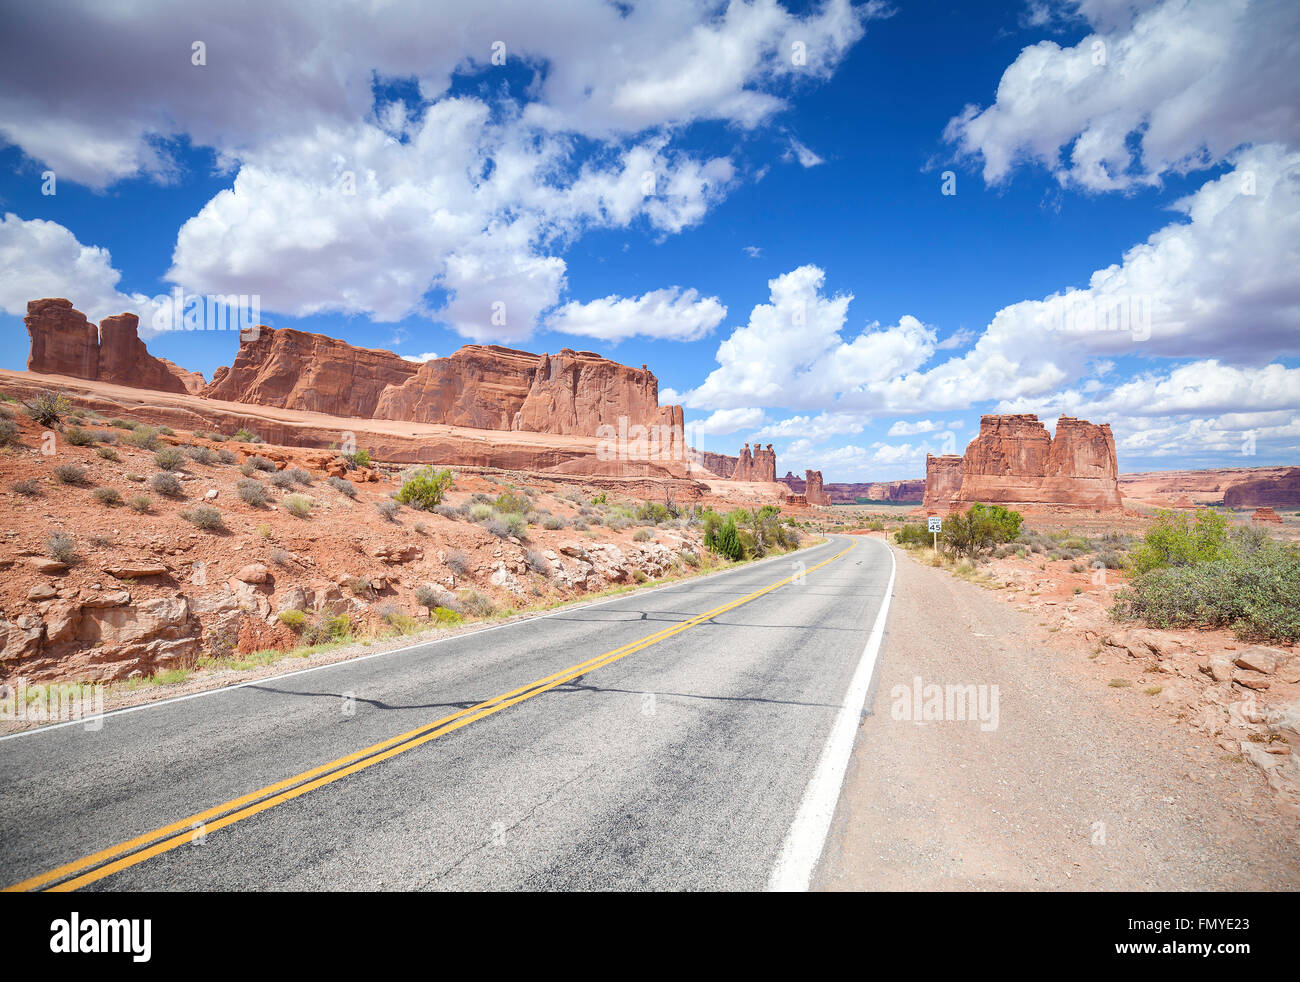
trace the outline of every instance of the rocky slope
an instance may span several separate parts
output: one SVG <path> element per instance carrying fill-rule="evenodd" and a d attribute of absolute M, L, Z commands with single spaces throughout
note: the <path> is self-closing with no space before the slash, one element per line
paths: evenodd
<path fill-rule="evenodd" d="M 1115 443 L 1108 424 L 1099 425 L 1064 416 L 1059 419 L 1054 439 L 1034 414 L 982 415 L 979 435 L 968 446 L 959 464 L 960 484 L 952 490 L 958 468 L 952 456 L 927 457 L 927 487 L 923 507 L 934 510 L 962 508 L 976 502 L 1024 506 L 1044 505 L 1101 509 L 1121 509 Z"/>

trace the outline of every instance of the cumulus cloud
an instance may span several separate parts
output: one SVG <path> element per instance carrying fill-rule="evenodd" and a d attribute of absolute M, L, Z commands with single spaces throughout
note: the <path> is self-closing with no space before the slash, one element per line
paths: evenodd
<path fill-rule="evenodd" d="M 427 352 L 417 355 L 402 355 L 403 359 L 415 363 L 422 363 L 437 359 L 438 355 L 433 352 Z"/>
<path fill-rule="evenodd" d="M 898 325 L 880 330 L 878 323 L 847 340 L 842 336 L 852 295 L 823 296 L 824 270 L 808 264 L 769 281 L 770 303 L 754 306 L 747 325 L 736 330 L 717 349 L 718 368 L 682 399 L 693 408 L 729 408 L 744 405 L 777 406 L 789 409 L 840 408 L 839 403 L 858 404 L 869 394 L 871 384 L 917 368 L 934 353 L 936 338 L 933 330 L 911 316 L 904 316 Z"/>
<path fill-rule="evenodd" d="M 823 164 L 825 160 L 797 139 L 791 139 L 788 149 L 783 155 L 783 160 L 788 161 L 797 160 L 800 165 L 807 169 Z"/>
<path fill-rule="evenodd" d="M 704 420 L 689 423 L 688 428 L 692 434 L 715 435 L 725 435 L 756 426 L 763 422 L 765 412 L 756 408 L 738 408 L 716 411 Z"/>
<path fill-rule="evenodd" d="M 1099 192 L 1159 182 L 1160 176 L 1215 165 L 1244 144 L 1278 143 L 1300 147 L 1300 74 L 1295 69 L 1294 39 L 1300 31 L 1300 6 L 1287 0 L 1166 0 L 1138 13 L 1136 4 L 1104 0 L 1071 5 L 1096 31 L 1067 49 L 1047 40 L 1025 48 L 1003 74 L 992 106 L 969 105 L 947 125 L 945 136 L 963 156 L 981 158 L 985 182 L 1001 183 L 1021 161 L 1046 166 L 1059 180 Z"/>
<path fill-rule="evenodd" d="M 125 294 L 116 287 L 122 274 L 113 267 L 108 249 L 80 243 L 72 232 L 58 223 L 39 219 L 24 220 L 9 212 L 0 219 L 0 297 L 0 311 L 15 316 L 25 316 L 27 301 L 35 298 L 66 297 L 93 322 L 125 311 L 135 313 L 141 318 L 142 328 L 147 326 L 156 308 L 152 299 L 142 294 Z"/>
<path fill-rule="evenodd" d="M 615 342 L 638 335 L 650 338 L 686 341 L 699 339 L 714 330 L 726 317 L 726 309 L 716 297 L 701 298 L 696 290 L 673 287 L 648 292 L 637 298 L 610 296 L 585 303 L 569 302 L 549 314 L 545 325 L 549 330 L 592 337 Z"/>

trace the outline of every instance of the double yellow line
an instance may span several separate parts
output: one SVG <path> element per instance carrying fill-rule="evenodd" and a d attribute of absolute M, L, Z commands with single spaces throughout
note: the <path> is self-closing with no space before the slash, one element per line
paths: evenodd
<path fill-rule="evenodd" d="M 856 541 L 846 549 L 813 566 L 742 597 L 640 639 L 417 728 L 87 856 L 5 888 L 3 893 L 43 889 L 62 892 L 75 890 L 177 848 L 205 835 L 284 803 L 405 752 L 490 715 L 548 691 L 752 601 L 842 557 L 856 546 Z"/>

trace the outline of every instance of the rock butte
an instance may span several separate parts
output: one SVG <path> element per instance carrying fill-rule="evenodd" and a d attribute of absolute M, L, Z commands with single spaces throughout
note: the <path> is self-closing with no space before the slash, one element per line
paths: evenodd
<path fill-rule="evenodd" d="M 776 457 L 771 443 L 764 449 L 756 444 L 751 454 L 750 445 L 746 443 L 737 459 L 736 466 L 730 476 L 732 480 L 740 481 L 776 483 Z"/>
<path fill-rule="evenodd" d="M 862 498 L 872 502 L 883 502 L 903 504 L 918 504 L 923 501 L 926 481 L 922 478 L 885 482 L 855 483 L 824 483 L 823 487 L 830 504 L 855 504 Z M 790 471 L 779 480 L 797 494 L 805 494 L 806 479 L 795 477 Z"/>
<path fill-rule="evenodd" d="M 1300 468 L 1294 468 L 1279 478 L 1266 478 L 1245 481 L 1231 486 L 1224 492 L 1223 499 L 1225 505 L 1232 507 L 1248 507 L 1253 506 L 1270 510 L 1275 507 L 1300 507 Z"/>
<path fill-rule="evenodd" d="M 967 447 L 964 455 L 927 456 L 927 477 L 923 508 L 938 511 L 960 509 L 976 502 L 1016 505 L 1043 505 L 1103 509 L 1121 509 L 1115 443 L 1108 424 L 1096 424 L 1070 417 L 1060 417 L 1054 439 L 1034 414 L 982 415 L 980 433 Z"/>

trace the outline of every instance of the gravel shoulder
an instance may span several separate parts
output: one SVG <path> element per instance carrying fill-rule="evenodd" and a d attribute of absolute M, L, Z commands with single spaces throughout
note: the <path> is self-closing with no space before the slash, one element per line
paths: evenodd
<path fill-rule="evenodd" d="M 1034 615 L 1016 610 L 979 587 L 917 562 L 896 548 L 897 580 L 875 691 L 870 699 L 813 888 L 824 890 L 1294 890 L 1300 887 L 1300 830 L 1277 806 L 1259 773 L 1247 763 L 1231 759 L 1209 737 L 1134 710 L 1132 690 L 1111 688 L 1077 662 L 1087 656 L 1044 646 Z M 998 726 L 985 730 L 978 721 L 913 721 L 893 718 L 895 686 L 911 689 L 919 676 L 923 684 L 998 686 Z"/>

